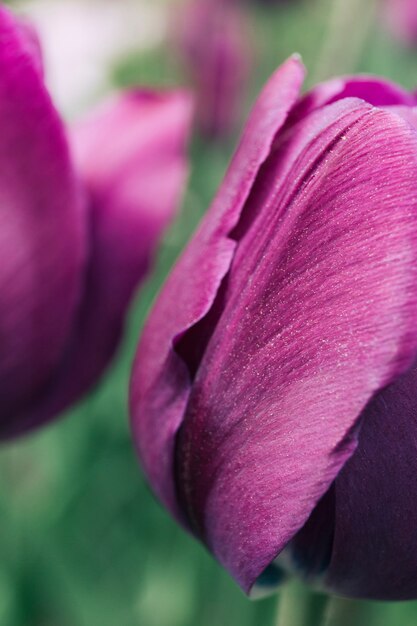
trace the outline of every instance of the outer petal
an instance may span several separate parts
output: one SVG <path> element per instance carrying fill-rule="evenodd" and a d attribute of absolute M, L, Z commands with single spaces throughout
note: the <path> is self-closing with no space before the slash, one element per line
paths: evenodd
<path fill-rule="evenodd" d="M 79 191 L 70 162 L 66 140 L 61 123 L 45 89 L 28 41 L 27 33 L 7 9 L 0 8 L 0 126 L 1 130 L 0 153 L 0 290 L 1 294 L 0 317 L 1 352 L 0 357 L 0 437 L 4 430 L 14 426 L 17 413 L 30 405 L 41 388 L 46 384 L 62 353 L 78 301 L 84 252 L 84 218 Z"/>
<path fill-rule="evenodd" d="M 258 576 L 303 525 L 355 448 L 359 415 L 372 396 L 412 364 L 417 350 L 416 314 L 417 310 L 417 133 L 397 115 L 370 107 L 361 101 L 347 99 L 319 110 L 278 141 L 256 184 L 234 236 L 239 241 L 231 269 L 223 287 L 221 316 L 199 362 L 176 450 L 178 487 L 185 512 L 193 527 L 245 590 L 249 590 Z"/>
<path fill-rule="evenodd" d="M 311 112 L 326 105 L 345 98 L 354 97 L 359 98 L 375 106 L 382 107 L 402 106 L 411 107 L 417 105 L 416 96 L 408 92 L 396 84 L 388 80 L 371 76 L 364 75 L 360 76 L 347 76 L 333 79 L 319 84 L 305 95 L 294 108 L 291 117 L 291 122 L 297 122 Z"/>
<path fill-rule="evenodd" d="M 157 93 L 148 91 L 138 91 L 126 94 L 110 102 L 73 130 L 72 138 L 75 159 L 89 195 L 90 240 L 89 245 L 90 258 L 85 279 L 83 295 L 75 324 L 67 340 L 67 349 L 57 374 L 44 396 L 19 423 L 19 428 L 24 431 L 49 419 L 75 401 L 95 383 L 111 359 L 120 338 L 128 306 L 135 289 L 148 271 L 151 259 L 162 232 L 174 215 L 186 181 L 187 167 L 185 152 L 191 121 L 191 101 L 187 94 L 178 92 Z"/>
<path fill-rule="evenodd" d="M 147 323 L 138 348 L 131 383 L 131 407 L 133 432 L 142 462 L 155 491 L 176 516 L 186 522 L 177 501 L 173 472 L 174 468 L 174 447 L 175 437 L 183 419 L 191 387 L 190 373 L 173 345 L 191 327 L 204 317 L 212 306 L 222 279 L 229 270 L 236 244 L 229 236 L 237 221 L 261 166 L 268 156 L 274 137 L 284 122 L 291 107 L 297 98 L 304 73 L 298 59 L 293 58 L 281 67 L 272 78 L 255 106 L 240 145 L 220 190 L 197 234 L 177 264 L 166 284 Z"/>
<path fill-rule="evenodd" d="M 415 496 L 417 488 L 417 370 L 415 367 L 375 397 L 363 414 L 358 450 L 335 481 L 334 526 L 334 538 L 332 548 L 332 556 L 326 578 L 326 584 L 339 593 L 365 598 L 402 600 L 415 598 L 417 594 L 417 505 Z"/>

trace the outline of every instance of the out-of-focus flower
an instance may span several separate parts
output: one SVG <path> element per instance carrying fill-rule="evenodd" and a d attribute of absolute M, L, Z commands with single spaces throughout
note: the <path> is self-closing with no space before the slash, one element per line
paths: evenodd
<path fill-rule="evenodd" d="M 256 4 L 268 6 L 277 6 L 281 5 L 290 4 L 292 0 L 251 0 L 252 4 Z"/>
<path fill-rule="evenodd" d="M 196 106 L 197 124 L 201 133 L 210 138 L 226 137 L 237 127 L 243 108 L 250 64 L 250 47 L 247 27 L 242 8 L 228 0 L 191 0 L 185 4 L 179 18 L 174 25 L 176 42 L 185 67 L 196 92 Z"/>
<path fill-rule="evenodd" d="M 417 538 L 416 369 L 411 369 L 417 354 L 417 144 L 415 97 L 382 79 L 358 77 L 338 79 L 322 84 L 300 100 L 303 67 L 295 56 L 276 72 L 255 105 L 239 147 L 213 205 L 170 276 L 148 320 L 138 348 L 131 384 L 132 427 L 141 461 L 155 492 L 176 517 L 202 540 L 247 592 L 270 582 L 289 569 L 347 596 L 402 599 L 417 597 Z"/>
<path fill-rule="evenodd" d="M 411 46 L 417 45 L 417 0 L 383 0 L 383 10 L 386 23 L 391 32 L 401 41 Z"/>
<path fill-rule="evenodd" d="M 135 288 L 144 276 L 160 234 L 173 215 L 186 175 L 184 148 L 191 115 L 189 96 L 179 92 L 158 93 L 134 91 L 119 96 L 70 131 L 72 159 L 64 127 L 54 108 L 43 82 L 40 61 L 32 34 L 6 8 L 0 8 L 0 255 L 0 343 L 0 438 L 9 438 L 48 420 L 80 398 L 100 376 L 113 355 L 120 336 L 127 307 Z"/>

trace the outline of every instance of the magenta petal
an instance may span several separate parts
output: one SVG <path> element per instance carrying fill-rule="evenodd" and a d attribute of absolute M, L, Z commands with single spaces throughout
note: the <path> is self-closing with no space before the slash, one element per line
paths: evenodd
<path fill-rule="evenodd" d="M 209 212 L 201 225 L 197 234 L 177 264 L 166 284 L 147 323 L 138 349 L 131 382 L 131 404 L 133 432 L 143 464 L 154 489 L 175 515 L 186 523 L 177 501 L 173 474 L 175 437 L 183 418 L 190 390 L 190 376 L 185 364 L 175 351 L 174 344 L 189 329 L 205 316 L 212 306 L 222 279 L 229 270 L 236 244 L 229 236 L 237 221 L 261 166 L 268 156 L 274 137 L 284 122 L 291 107 L 297 98 L 303 77 L 303 69 L 298 59 L 292 58 L 279 69 L 268 84 L 254 108 L 239 148 L 234 158 L 221 188 Z M 174 307 L 175 302 L 181 303 L 180 307 Z"/>
<path fill-rule="evenodd" d="M 417 106 L 386 106 L 385 109 L 390 111 L 398 115 L 410 124 L 410 126 L 417 130 Z"/>
<path fill-rule="evenodd" d="M 25 431 L 50 419 L 73 403 L 95 383 L 109 362 L 119 342 L 128 306 L 136 288 L 148 271 L 151 259 L 163 231 L 176 212 L 187 176 L 185 149 L 191 123 L 191 101 L 187 94 L 178 92 L 156 93 L 143 91 L 124 95 L 109 103 L 74 129 L 73 138 L 75 157 L 89 197 L 89 262 L 86 273 L 82 300 L 71 332 L 68 336 L 64 357 L 45 394 L 19 422 L 19 429 Z M 11 430 L 8 436 L 17 434 Z"/>
<path fill-rule="evenodd" d="M 364 76 L 347 76 L 330 80 L 319 84 L 306 94 L 298 103 L 294 108 L 291 117 L 292 120 L 297 121 L 313 111 L 326 105 L 342 99 L 352 97 L 359 98 L 370 104 L 380 107 L 403 106 L 414 106 L 416 103 L 416 97 L 389 80 L 381 78 L 376 78 L 372 76 L 362 75 Z"/>
<path fill-rule="evenodd" d="M 415 367 L 375 397 L 364 412 L 357 451 L 335 481 L 334 532 L 332 556 L 326 578 L 327 585 L 336 592 L 357 597 L 390 600 L 415 599 L 417 592 L 417 505 L 415 497 L 417 490 L 417 455 L 416 451 L 417 431 L 417 371 Z"/>
<path fill-rule="evenodd" d="M 127 232 L 121 233 L 122 247 L 129 245 L 130 253 L 125 250 L 124 255 L 132 255 L 136 261 L 139 253 L 141 263 L 146 265 L 162 232 L 175 215 L 188 173 L 188 166 L 185 155 L 192 113 L 192 101 L 188 93 L 181 91 L 158 92 L 144 89 L 128 92 L 111 100 L 73 129 L 71 137 L 75 159 L 96 211 L 100 213 L 99 221 L 108 220 L 112 222 L 107 236 L 117 238 L 117 232 L 111 233 L 120 218 L 118 229 L 135 229 L 129 237 Z"/>
<path fill-rule="evenodd" d="M 61 355 L 79 298 L 81 272 L 84 260 L 84 215 L 79 191 L 69 158 L 67 143 L 61 123 L 47 93 L 28 43 L 27 33 L 8 10 L 0 7 L 0 199 L 1 242 L 0 285 L 1 296 L 0 315 L 1 354 L 0 359 L 0 398 L 1 406 L 0 433 L 13 422 L 18 412 L 25 409 L 48 380 Z"/>
<path fill-rule="evenodd" d="M 224 290 L 223 310 L 198 367 L 177 446 L 177 486 L 183 508 L 192 527 L 246 591 L 301 527 L 355 449 L 358 418 L 371 397 L 413 363 L 417 348 L 416 316 L 417 312 L 417 134 L 400 116 L 367 106 L 363 101 L 347 99 L 319 110 L 278 141 L 252 192 L 243 218 L 245 223 L 235 231 L 238 244 Z"/>
<path fill-rule="evenodd" d="M 35 66 L 41 76 L 43 76 L 44 69 L 43 64 L 43 53 L 41 44 L 37 30 L 31 22 L 21 17 L 18 22 L 15 17 L 17 27 L 20 31 L 19 35 L 21 40 L 22 45 L 26 54 L 30 55 L 34 66 Z"/>

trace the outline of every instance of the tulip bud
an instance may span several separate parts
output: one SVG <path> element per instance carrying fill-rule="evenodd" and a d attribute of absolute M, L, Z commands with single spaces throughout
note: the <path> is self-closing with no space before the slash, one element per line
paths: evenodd
<path fill-rule="evenodd" d="M 303 97 L 299 95 L 304 73 L 298 57 L 290 58 L 273 76 L 256 103 L 224 181 L 212 205 L 168 279 L 148 319 L 138 347 L 131 383 L 132 429 L 142 465 L 156 494 L 184 526 L 201 539 L 247 593 L 281 578 L 280 571 L 293 572 L 333 592 L 354 597 L 396 599 L 417 598 L 417 509 L 416 398 L 417 312 L 417 122 L 415 96 L 382 79 L 367 77 L 340 78 L 320 85 Z"/>
<path fill-rule="evenodd" d="M 121 95 L 74 128 L 68 130 L 69 139 L 43 82 L 39 50 L 32 32 L 20 24 L 9 10 L 0 7 L 0 223 L 0 288 L 2 296 L 0 306 L 0 399 L 1 405 L 0 438 L 10 438 L 51 419 L 81 397 L 98 379 L 110 361 L 119 341 L 127 308 L 135 289 L 146 274 L 159 236 L 173 215 L 186 174 L 184 151 L 190 116 L 190 100 L 185 94 L 135 91 Z"/>
<path fill-rule="evenodd" d="M 249 52 L 248 35 L 242 9 L 238 5 L 225 0 L 190 0 L 184 7 L 176 26 L 176 34 L 177 44 L 184 64 L 196 93 L 196 108 L 197 124 L 201 133 L 209 138 L 220 138 L 228 135 L 236 128 L 242 111 L 249 71 Z"/>

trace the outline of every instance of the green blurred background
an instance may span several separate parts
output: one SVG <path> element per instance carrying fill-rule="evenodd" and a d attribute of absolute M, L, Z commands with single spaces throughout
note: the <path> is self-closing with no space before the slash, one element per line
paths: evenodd
<path fill-rule="evenodd" d="M 127 388 L 130 366 L 141 327 L 152 302 L 171 265 L 210 202 L 227 166 L 235 141 L 211 145 L 196 136 L 190 146 L 191 176 L 182 211 L 163 243 L 154 269 L 131 311 L 125 339 L 114 364 L 98 388 L 84 402 L 57 423 L 28 438 L 0 448 L 0 626 L 264 626 L 274 624 L 278 597 L 254 602 L 248 601 L 235 584 L 196 541 L 181 530 L 155 501 L 140 470 L 130 439 L 127 410 Z M 417 51 L 403 48 L 379 24 L 377 0 L 345 0 L 342 28 L 334 7 L 341 0 L 290 0 L 275 8 L 247 8 L 250 21 L 250 39 L 255 55 L 251 87 L 242 108 L 242 116 L 266 77 L 292 51 L 301 52 L 312 79 L 355 70 L 383 74 L 410 88 L 417 85 Z M 110 85 L 123 86 L 137 83 L 174 84 L 183 80 L 179 68 L 162 44 L 115 57 L 106 69 Z M 348 611 L 362 610 L 378 626 L 411 626 L 417 624 L 417 604 L 352 604 Z M 306 591 L 297 586 L 301 606 Z M 352 612 L 346 624 L 359 624 Z M 287 626 L 297 626 L 295 614 Z"/>

